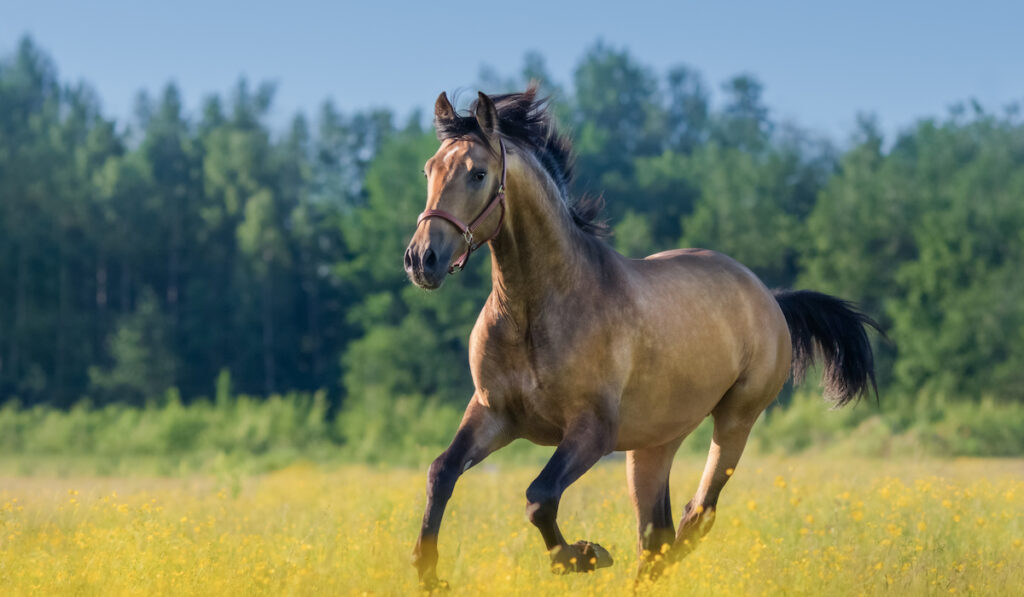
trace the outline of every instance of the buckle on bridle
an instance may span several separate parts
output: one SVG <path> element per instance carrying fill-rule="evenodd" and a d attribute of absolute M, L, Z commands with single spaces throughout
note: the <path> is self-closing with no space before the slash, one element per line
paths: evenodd
<path fill-rule="evenodd" d="M 472 231 L 468 228 L 463 232 L 463 236 L 468 246 L 472 247 L 473 243 L 473 235 Z"/>

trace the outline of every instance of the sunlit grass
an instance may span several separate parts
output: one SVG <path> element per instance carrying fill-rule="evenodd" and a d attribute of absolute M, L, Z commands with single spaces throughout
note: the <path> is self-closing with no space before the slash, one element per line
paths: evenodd
<path fill-rule="evenodd" d="M 409 557 L 424 502 L 423 470 L 323 469 L 299 466 L 261 477 L 170 479 L 0 479 L 0 584 L 3 594 L 150 595 L 413 594 L 417 588 Z M 1024 581 L 1024 464 L 1020 461 L 859 461 L 753 458 L 743 461 L 722 497 L 716 525 L 699 549 L 654 586 L 641 589 L 646 594 L 826 595 L 849 594 L 1017 594 Z M 566 538 L 595 540 L 611 550 L 616 565 L 592 574 L 560 577 L 550 574 L 540 538 L 523 516 L 524 490 L 538 470 L 528 467 L 478 467 L 463 477 L 450 503 L 440 540 L 440 576 L 451 582 L 453 595 L 499 595 L 632 594 L 635 567 L 634 524 L 621 461 L 600 464 L 566 493 L 559 514 Z M 673 481 L 676 516 L 694 488 L 702 463 L 688 458 L 677 460 Z"/>

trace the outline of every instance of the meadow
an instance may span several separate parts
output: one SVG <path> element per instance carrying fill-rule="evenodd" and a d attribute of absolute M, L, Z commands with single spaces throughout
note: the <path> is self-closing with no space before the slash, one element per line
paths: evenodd
<path fill-rule="evenodd" d="M 415 468 L 296 464 L 277 471 L 259 474 L 200 474 L 175 477 L 17 476 L 0 478 L 0 583 L 6 595 L 213 595 L 410 595 L 418 590 L 409 557 L 423 507 L 425 471 Z M 715 528 L 692 555 L 652 586 L 640 586 L 638 595 L 741 595 L 1018 594 L 1024 580 L 1024 461 L 985 459 L 833 459 L 810 455 L 781 457 L 753 455 L 743 461 L 723 495 Z M 486 462 L 463 476 L 448 509 L 441 535 L 439 574 L 451 583 L 453 595 L 631 595 L 635 568 L 634 525 L 621 459 L 609 458 L 567 490 L 559 513 L 568 539 L 584 538 L 602 543 L 615 557 L 615 566 L 586 575 L 556 576 L 550 574 L 540 538 L 524 517 L 524 489 L 538 470 L 531 465 Z M 676 516 L 695 486 L 703 463 L 686 454 L 676 459 L 672 486 Z"/>

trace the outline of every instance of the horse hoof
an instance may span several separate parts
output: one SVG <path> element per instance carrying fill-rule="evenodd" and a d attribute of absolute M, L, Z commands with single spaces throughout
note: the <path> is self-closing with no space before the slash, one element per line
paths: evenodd
<path fill-rule="evenodd" d="M 431 594 L 446 592 L 451 589 L 448 582 L 435 577 L 433 578 L 420 579 L 419 583 L 419 587 L 421 591 Z"/>
<path fill-rule="evenodd" d="M 582 540 L 563 549 L 556 548 L 552 555 L 552 571 L 558 574 L 562 574 L 574 572 L 590 572 L 599 568 L 609 567 L 613 564 L 613 560 L 608 551 L 598 544 Z"/>
<path fill-rule="evenodd" d="M 581 541 L 576 544 L 584 550 L 585 555 L 589 553 L 593 560 L 595 569 L 613 566 L 613 560 L 609 552 L 599 544 Z"/>
<path fill-rule="evenodd" d="M 658 556 L 650 560 L 643 562 L 640 566 L 635 582 L 638 586 L 644 583 L 652 583 L 665 573 L 667 565 L 667 561 L 660 556 Z"/>

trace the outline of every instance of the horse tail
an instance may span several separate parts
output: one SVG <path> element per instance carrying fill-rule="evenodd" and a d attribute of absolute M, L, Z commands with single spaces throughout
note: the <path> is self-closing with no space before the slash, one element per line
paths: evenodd
<path fill-rule="evenodd" d="M 867 327 L 873 328 L 884 337 L 884 333 L 877 322 L 859 310 L 850 302 L 818 292 L 801 290 L 797 291 L 776 291 L 774 295 L 785 317 L 792 339 L 792 373 L 795 385 L 802 381 L 808 368 L 815 364 L 815 343 L 824 360 L 824 380 L 825 396 L 840 407 L 868 392 L 869 386 L 878 397 L 874 368 L 874 357 L 867 335 Z"/>

